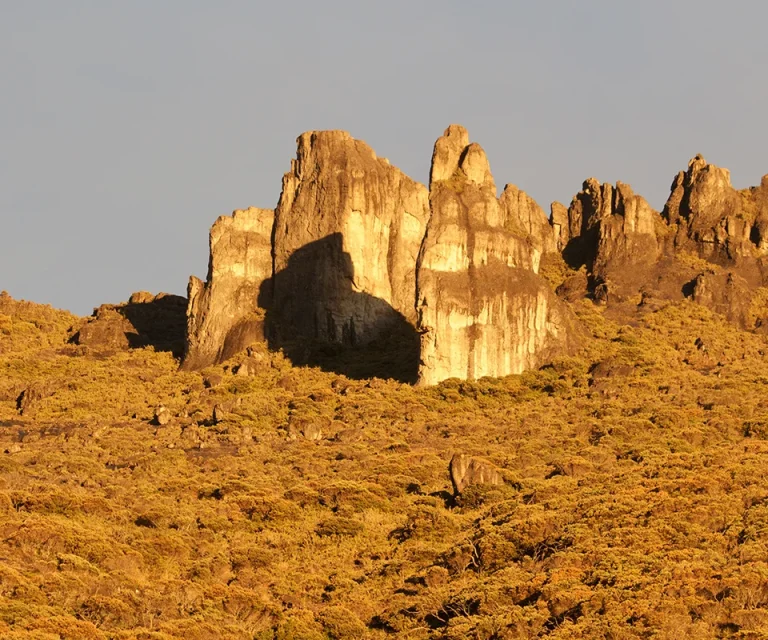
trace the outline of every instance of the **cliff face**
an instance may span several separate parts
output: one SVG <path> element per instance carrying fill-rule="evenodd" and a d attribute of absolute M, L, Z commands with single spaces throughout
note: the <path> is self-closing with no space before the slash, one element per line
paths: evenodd
<path fill-rule="evenodd" d="M 649 308 L 661 301 L 689 297 L 748 329 L 768 322 L 750 307 L 753 291 L 768 279 L 768 175 L 757 188 L 734 190 L 728 172 L 696 156 L 675 179 L 662 214 L 625 184 L 610 185 L 588 178 L 568 207 L 553 202 L 549 219 L 532 197 L 508 183 L 499 198 L 485 152 L 460 125 L 451 125 L 434 145 L 429 189 L 407 177 L 364 143 L 341 131 L 313 131 L 301 135 L 275 211 L 251 208 L 217 220 L 211 231 L 211 252 L 207 282 L 190 279 L 185 367 L 198 369 L 225 360 L 258 339 L 283 350 L 295 363 L 325 365 L 321 354 L 352 348 L 358 361 L 371 356 L 360 349 L 373 349 L 385 368 L 374 373 L 429 385 L 449 377 L 472 378 L 517 373 L 572 350 L 578 342 L 579 327 L 567 304 L 586 297 L 626 310 Z M 539 273 L 545 264 L 548 279 L 564 274 L 556 295 Z M 359 368 L 338 370 L 353 376 Z"/>
<path fill-rule="evenodd" d="M 187 343 L 183 367 L 187 369 L 201 369 L 211 364 L 224 361 L 254 341 L 264 337 L 264 315 L 258 304 L 259 293 L 264 281 L 272 276 L 271 237 L 275 213 L 268 209 L 249 208 L 235 211 L 232 216 L 222 216 L 213 225 L 210 232 L 210 252 L 208 278 L 205 283 L 193 276 L 188 284 Z"/>
<path fill-rule="evenodd" d="M 379 337 L 404 319 L 412 324 L 415 320 L 414 302 L 416 262 L 429 211 L 427 190 L 374 153 L 365 143 L 354 139 L 345 131 L 307 132 L 298 138 L 297 155 L 283 181 L 283 190 L 276 210 L 274 236 L 274 275 L 263 293 L 263 306 L 271 308 L 273 337 L 279 343 L 298 337 L 309 337 L 324 342 L 351 345 L 365 344 Z"/>
<path fill-rule="evenodd" d="M 569 313 L 536 274 L 542 252 L 554 249 L 554 235 L 543 213 L 533 201 L 514 187 L 508 187 L 501 202 L 497 199 L 495 185 L 485 153 L 479 145 L 470 143 L 465 129 L 454 125 L 435 144 L 430 185 L 431 216 L 420 254 L 417 281 L 418 328 L 421 334 L 421 362 L 418 380 L 423 384 L 433 384 L 449 377 L 470 378 L 505 375 L 536 366 L 556 352 L 566 350 L 573 323 Z"/>

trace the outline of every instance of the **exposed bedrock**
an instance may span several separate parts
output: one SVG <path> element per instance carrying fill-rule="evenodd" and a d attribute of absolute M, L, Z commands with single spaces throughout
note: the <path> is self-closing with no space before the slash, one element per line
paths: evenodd
<path fill-rule="evenodd" d="M 274 216 L 273 210 L 252 208 L 235 211 L 232 216 L 220 216 L 210 230 L 210 251 L 208 275 L 205 283 L 193 276 L 188 284 L 187 341 L 183 369 L 201 369 L 214 363 L 223 362 L 253 342 L 264 338 L 264 314 L 257 301 L 263 281 L 272 275 L 271 239 Z"/>
<path fill-rule="evenodd" d="M 629 185 L 620 182 L 615 185 L 601 184 L 593 177 L 584 182 L 582 189 L 573 199 L 569 208 L 565 212 L 557 202 L 552 206 L 552 221 L 557 230 L 559 242 L 566 262 L 575 268 L 585 265 L 592 281 L 593 288 L 598 285 L 610 291 L 612 295 L 625 296 L 635 293 L 648 277 L 648 269 L 657 263 L 662 254 L 664 238 L 666 233 L 660 214 L 651 208 L 644 198 L 634 193 Z"/>
<path fill-rule="evenodd" d="M 768 248 L 768 177 L 764 177 L 760 186 L 738 191 L 731 186 L 729 171 L 707 163 L 698 154 L 689 163 L 688 170 L 677 175 L 672 185 L 670 196 L 661 214 L 654 210 L 626 184 L 601 184 L 593 178 L 588 179 L 567 210 L 558 203 L 553 203 L 550 218 L 555 234 L 557 246 L 571 267 L 586 267 L 591 295 L 603 302 L 623 302 L 642 292 L 645 301 L 687 297 L 724 315 L 740 325 L 751 328 L 750 314 L 746 313 L 754 288 L 765 285 Z"/>
<path fill-rule="evenodd" d="M 484 150 L 477 143 L 470 143 L 466 129 L 452 124 L 435 144 L 430 185 L 430 218 L 421 250 L 417 278 L 418 329 L 421 334 L 420 384 L 433 384 L 450 377 L 469 378 L 506 375 L 534 367 L 556 354 L 566 352 L 575 340 L 575 318 L 536 274 L 541 253 L 555 247 L 554 233 L 540 208 L 514 187 L 508 187 L 501 201 L 496 197 L 495 185 Z"/>
<path fill-rule="evenodd" d="M 675 230 L 674 242 L 676 249 L 695 252 L 702 258 L 719 265 L 734 269 L 753 286 L 763 286 L 768 276 L 766 257 L 768 253 L 768 176 L 763 176 L 760 186 L 737 190 L 731 186 L 729 170 L 710 165 L 700 154 L 689 162 L 687 171 L 679 173 L 673 182 L 670 196 L 663 210 L 664 217 Z"/>
<path fill-rule="evenodd" d="M 278 344 L 296 338 L 310 338 L 332 344 L 359 345 L 374 341 L 404 318 L 411 323 L 415 322 L 416 261 L 429 213 L 427 189 L 375 154 L 369 146 L 341 131 L 307 132 L 298 138 L 297 156 L 283 179 L 283 190 L 276 210 L 273 244 L 274 280 L 262 295 L 263 306 L 270 307 L 272 337 Z"/>
<path fill-rule="evenodd" d="M 252 208 L 218 220 L 211 231 L 211 255 L 206 283 L 192 277 L 189 287 L 187 355 L 183 366 L 198 369 L 227 359 L 253 341 L 266 338 L 271 348 L 280 348 L 296 363 L 326 365 L 349 375 L 385 375 L 430 384 L 451 376 L 474 377 L 519 372 L 557 354 L 572 342 L 567 331 L 575 320 L 537 274 L 543 256 L 558 251 L 553 227 L 540 207 L 520 189 L 508 184 L 500 200 L 482 147 L 470 143 L 465 129 L 453 124 L 435 144 L 431 174 L 431 192 L 379 157 L 366 144 L 341 131 L 306 132 L 297 139 L 297 154 L 283 180 L 283 189 L 275 211 Z M 354 366 L 330 363 L 343 350 L 351 350 L 359 362 Z M 368 358 L 386 369 L 378 372 L 363 363 Z"/>
<path fill-rule="evenodd" d="M 206 282 L 190 279 L 185 367 L 195 369 L 222 362 L 258 340 L 284 352 L 294 363 L 316 365 L 355 377 L 381 376 L 430 385 L 450 377 L 473 379 L 522 372 L 575 349 L 581 330 L 568 304 L 586 296 L 621 309 L 653 309 L 670 300 L 689 297 L 748 329 L 767 322 L 752 306 L 753 291 L 768 278 L 768 176 L 759 186 L 739 191 L 731 186 L 729 173 L 696 156 L 675 179 L 662 214 L 624 183 L 609 185 L 590 177 L 568 207 L 553 202 L 549 218 L 532 198 L 513 184 L 506 184 L 500 197 L 483 148 L 459 125 L 450 125 L 434 145 L 429 189 L 408 177 L 365 144 L 342 131 L 314 131 L 301 134 L 275 210 L 250 208 L 218 219 L 211 229 L 209 270 Z M 549 282 L 559 282 L 556 296 Z"/>

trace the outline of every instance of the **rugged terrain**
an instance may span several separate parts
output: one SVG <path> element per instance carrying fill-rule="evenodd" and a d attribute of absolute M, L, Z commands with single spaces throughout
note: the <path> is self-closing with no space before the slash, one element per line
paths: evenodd
<path fill-rule="evenodd" d="M 752 189 L 734 190 L 728 172 L 697 157 L 674 179 L 667 205 L 657 212 L 627 185 L 587 180 L 568 207 L 553 202 L 550 215 L 514 184 L 498 192 L 484 153 L 461 126 L 451 125 L 434 145 L 430 186 L 419 185 L 344 131 L 303 133 L 275 209 L 244 209 L 218 219 L 211 230 L 208 276 L 190 281 L 188 297 L 136 292 L 127 303 L 102 305 L 88 319 L 0 294 L 0 637 L 8 640 L 467 638 L 480 640 L 536 638 L 768 638 L 768 343 L 765 335 L 768 265 L 768 177 Z"/>
<path fill-rule="evenodd" d="M 312 367 L 295 367 L 280 353 L 257 347 L 227 362 L 196 372 L 183 372 L 166 343 L 129 348 L 72 344 L 83 318 L 7 297 L 0 297 L 0 637 L 9 639 L 198 638 L 673 638 L 768 637 L 768 440 L 768 366 L 765 337 L 743 330 L 692 300 L 642 307 L 629 323 L 610 308 L 586 299 L 573 303 L 574 313 L 590 334 L 579 353 L 536 371 L 497 379 L 449 380 L 428 389 L 380 379 L 356 380 Z M 467 487 L 455 497 L 448 464 L 455 454 L 474 456 L 493 464 L 504 484 Z"/>

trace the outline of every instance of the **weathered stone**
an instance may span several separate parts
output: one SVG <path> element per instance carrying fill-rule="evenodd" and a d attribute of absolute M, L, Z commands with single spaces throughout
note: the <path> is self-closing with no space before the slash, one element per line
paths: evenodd
<path fill-rule="evenodd" d="M 450 461 L 450 473 L 453 486 L 457 495 L 461 494 L 469 485 L 502 485 L 504 481 L 501 472 L 490 462 L 463 454 L 455 454 Z"/>
<path fill-rule="evenodd" d="M 584 270 L 581 270 L 566 278 L 556 289 L 556 294 L 562 299 L 569 302 L 574 302 L 585 297 L 588 291 L 588 279 Z"/>
<path fill-rule="evenodd" d="M 353 346 L 367 343 L 385 334 L 399 324 L 415 322 L 416 262 L 429 211 L 427 190 L 374 153 L 366 144 L 341 131 L 306 132 L 298 138 L 297 156 L 283 180 L 283 189 L 276 211 L 274 239 L 274 277 L 261 294 L 265 306 L 269 307 L 272 344 L 278 345 L 296 338 L 311 338 L 320 342 Z"/>
<path fill-rule="evenodd" d="M 16 403 L 16 407 L 20 415 L 27 415 L 39 406 L 42 401 L 52 395 L 54 391 L 53 384 L 46 382 L 38 382 L 30 385 L 23 390 L 17 399 Z"/>
<path fill-rule="evenodd" d="M 116 310 L 115 305 L 103 305 L 94 310 L 93 315 L 79 330 L 72 338 L 73 343 L 99 349 L 105 349 L 124 350 L 130 347 L 129 335 L 136 333 L 132 324 Z"/>
<path fill-rule="evenodd" d="M 172 417 L 171 412 L 167 408 L 163 406 L 159 406 L 155 411 L 154 416 L 154 424 L 159 426 L 163 426 L 167 425 L 170 421 Z"/>
<path fill-rule="evenodd" d="M 520 372 L 566 350 L 573 342 L 569 333 L 576 322 L 536 273 L 542 256 L 557 251 L 554 228 L 534 200 L 510 184 L 499 201 L 486 155 L 461 126 L 451 125 L 435 145 L 429 192 L 376 154 L 364 143 L 341 131 L 307 132 L 298 138 L 297 155 L 283 181 L 283 190 L 272 222 L 271 211 L 251 210 L 218 220 L 211 231 L 211 256 L 207 283 L 190 280 L 186 368 L 200 368 L 226 359 L 262 334 L 294 363 L 324 366 L 336 347 L 376 349 L 374 362 L 387 362 L 387 375 L 415 382 L 418 365 L 421 383 L 430 384 L 451 376 L 476 377 Z M 357 377 L 368 371 L 360 365 L 345 370 L 333 369 Z M 235 371 L 241 375 L 248 370 L 242 364 Z M 416 328 L 424 334 L 420 346 Z"/>
<path fill-rule="evenodd" d="M 557 252 L 557 245 L 555 231 L 552 224 L 536 201 L 515 185 L 507 184 L 500 198 L 500 205 L 504 213 L 503 217 L 506 228 L 528 238 L 532 251 L 533 272 L 538 272 L 542 254 Z"/>
<path fill-rule="evenodd" d="M 672 185 L 671 192 L 663 213 L 670 225 L 676 226 L 675 245 L 676 249 L 696 252 L 699 256 L 712 262 L 733 268 L 753 286 L 763 285 L 767 282 L 768 264 L 768 176 L 764 176 L 759 186 L 738 191 L 731 186 L 729 171 L 708 163 L 700 154 L 689 162 L 687 171 L 678 173 Z"/>
<path fill-rule="evenodd" d="M 213 388 L 221 384 L 223 380 L 223 376 L 220 374 L 215 372 L 209 374 L 204 377 L 203 382 L 204 387 L 207 389 Z"/>
<path fill-rule="evenodd" d="M 186 306 L 186 299 L 172 294 L 161 293 L 156 295 L 146 292 L 133 293 L 128 302 L 119 304 L 105 304 L 95 309 L 92 316 L 85 321 L 71 339 L 72 343 L 89 347 L 99 350 L 123 350 L 151 346 L 157 350 L 170 351 L 180 355 L 184 345 L 184 310 Z"/>
<path fill-rule="evenodd" d="M 753 328 L 754 322 L 750 316 L 750 306 L 752 294 L 746 281 L 732 272 L 716 273 L 707 272 L 699 275 L 693 282 L 691 298 L 696 302 L 719 314 L 723 315 L 731 322 L 745 328 Z"/>
<path fill-rule="evenodd" d="M 553 293 L 534 272 L 538 265 L 525 221 L 533 217 L 520 215 L 522 199 L 528 211 L 533 209 L 526 197 L 510 189 L 504 207 L 498 201 L 487 161 L 478 144 L 467 145 L 463 151 L 458 151 L 458 142 L 467 140 L 466 131 L 454 124 L 435 145 L 430 196 L 431 215 L 419 258 L 417 305 L 421 343 L 420 384 L 434 384 L 449 377 L 470 378 L 508 375 L 536 366 L 556 352 L 566 351 L 572 339 L 574 320 Z"/>
<path fill-rule="evenodd" d="M 550 223 L 553 229 L 553 234 L 555 238 L 556 245 L 556 249 L 562 253 L 571 238 L 570 233 L 570 229 L 568 213 L 568 208 L 560 202 L 552 202 L 550 206 Z"/>
<path fill-rule="evenodd" d="M 574 198 L 567 212 L 567 234 L 563 233 L 562 211 L 556 210 L 559 222 L 561 243 L 566 261 L 574 267 L 586 265 L 588 273 L 595 286 L 600 286 L 601 297 L 616 296 L 620 299 L 635 294 L 647 280 L 650 270 L 661 258 L 666 228 L 659 213 L 652 209 L 645 199 L 633 193 L 629 185 L 619 182 L 614 187 L 609 184 L 601 184 L 593 177 L 584 182 L 582 190 Z"/>
<path fill-rule="evenodd" d="M 256 340 L 264 338 L 264 311 L 259 306 L 259 297 L 262 285 L 272 274 L 271 238 L 275 212 L 265 209 L 252 208 L 235 211 L 232 216 L 221 216 L 210 230 L 210 254 L 208 275 L 205 284 L 193 276 L 188 285 L 187 343 L 183 366 L 186 369 L 198 369 L 227 360 Z"/>

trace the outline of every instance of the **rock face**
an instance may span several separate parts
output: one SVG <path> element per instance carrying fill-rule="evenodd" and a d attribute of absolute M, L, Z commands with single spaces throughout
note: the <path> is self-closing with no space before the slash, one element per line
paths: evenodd
<path fill-rule="evenodd" d="M 573 321 L 568 312 L 536 273 L 541 252 L 555 248 L 554 232 L 548 226 L 543 212 L 524 194 L 509 186 L 501 203 L 496 196 L 495 185 L 485 153 L 477 143 L 470 144 L 466 129 L 453 124 L 435 144 L 430 185 L 431 215 L 419 256 L 417 283 L 418 328 L 421 334 L 420 383 L 430 385 L 450 377 L 475 379 L 484 376 L 503 376 L 536 366 L 555 353 L 565 351 L 572 336 Z"/>
<path fill-rule="evenodd" d="M 397 364 L 383 374 L 409 380 L 429 384 L 454 376 L 471 378 L 514 373 L 536 365 L 572 346 L 574 319 L 537 273 L 542 256 L 557 252 L 557 236 L 539 205 L 518 188 L 508 184 L 500 200 L 482 147 L 470 143 L 466 130 L 453 124 L 435 144 L 429 191 L 380 158 L 366 144 L 341 131 L 307 132 L 298 138 L 296 157 L 283 179 L 283 188 L 276 211 L 251 209 L 218 219 L 211 232 L 211 255 L 207 281 L 190 280 L 185 368 L 198 369 L 226 359 L 265 336 L 272 348 L 281 348 L 294 362 L 316 364 L 316 344 L 356 348 L 380 343 L 378 358 L 405 351 L 406 370 L 413 361 L 413 373 L 396 374 Z"/>
<path fill-rule="evenodd" d="M 534 200 L 513 184 L 507 184 L 499 198 L 485 152 L 460 125 L 450 125 L 434 145 L 429 190 L 377 156 L 369 146 L 342 131 L 311 131 L 301 135 L 275 211 L 251 208 L 217 220 L 211 231 L 209 271 L 206 282 L 190 278 L 184 368 L 197 369 L 224 361 L 259 340 L 281 350 L 295 363 L 322 366 L 355 378 L 379 375 L 431 385 L 450 377 L 471 378 L 519 373 L 572 350 L 579 342 L 579 326 L 567 304 L 591 297 L 624 310 L 651 311 L 685 295 L 748 329 L 768 322 L 751 308 L 752 290 L 768 283 L 768 175 L 758 187 L 737 191 L 731 186 L 729 173 L 696 156 L 674 180 L 668 201 L 661 215 L 625 183 L 603 184 L 590 177 L 568 207 L 553 202 L 548 218 Z M 102 308 L 77 336 L 79 342 L 124 347 L 137 323 L 119 307 Z M 556 295 L 538 272 L 545 263 L 547 279 L 561 278 Z M 246 362 L 236 370 L 243 376 L 263 365 Z"/>
<path fill-rule="evenodd" d="M 754 320 L 750 316 L 751 293 L 747 282 L 741 277 L 731 272 L 719 273 L 706 272 L 697 276 L 693 282 L 691 298 L 696 302 L 724 316 L 731 322 L 745 328 L 753 328 Z"/>
<path fill-rule="evenodd" d="M 256 340 L 264 338 L 264 314 L 257 303 L 262 283 L 272 275 L 271 237 L 274 218 L 273 210 L 250 208 L 234 211 L 233 216 L 221 216 L 210 230 L 210 254 L 208 274 L 206 284 L 191 276 L 188 288 L 187 331 L 187 344 L 183 367 L 187 369 L 200 369 L 214 363 L 224 361 Z"/>
<path fill-rule="evenodd" d="M 648 277 L 648 269 L 657 263 L 662 253 L 666 231 L 660 215 L 640 196 L 634 194 L 630 186 L 620 182 L 613 186 L 609 184 L 601 184 L 593 177 L 584 182 L 582 189 L 574 198 L 565 215 L 560 205 L 553 205 L 551 221 L 558 231 L 559 244 L 568 263 L 575 268 L 586 265 L 594 286 L 600 286 L 602 290 L 623 298 L 636 292 Z"/>
<path fill-rule="evenodd" d="M 742 275 L 753 285 L 762 285 L 766 280 L 766 256 L 768 252 L 768 176 L 764 176 L 760 186 L 738 191 L 731 186 L 729 171 L 708 163 L 701 155 L 697 155 L 689 163 L 687 171 L 678 173 L 672 185 L 671 193 L 663 212 L 668 223 L 677 227 L 675 238 L 675 248 L 697 252 L 700 257 L 717 264 L 738 268 Z"/>
<path fill-rule="evenodd" d="M 270 337 L 278 344 L 300 337 L 310 337 L 321 342 L 354 346 L 371 342 L 404 321 L 415 323 L 416 262 L 429 213 L 427 189 L 381 158 L 366 144 L 341 131 L 307 132 L 298 138 L 297 155 L 283 181 L 283 188 L 275 214 L 274 237 L 274 274 L 262 290 L 262 306 L 270 309 Z"/>
<path fill-rule="evenodd" d="M 706 162 L 702 156 L 698 155 L 689 162 L 687 171 L 678 174 L 672 184 L 670 196 L 661 215 L 653 210 L 643 198 L 634 194 L 628 185 L 618 183 L 614 187 L 591 178 L 585 182 L 567 210 L 557 202 L 552 205 L 550 221 L 554 229 L 556 247 L 572 268 L 586 267 L 589 288 L 595 300 L 606 302 L 624 302 L 641 292 L 643 308 L 657 308 L 663 301 L 688 297 L 746 328 L 754 328 L 755 320 L 750 314 L 751 291 L 768 283 L 768 176 L 763 178 L 760 186 L 738 191 L 731 186 L 729 172 Z M 577 297 L 577 284 L 573 277 L 559 288 L 567 299 Z M 711 265 L 703 267 L 702 259 Z"/>
<path fill-rule="evenodd" d="M 170 351 L 180 356 L 184 348 L 185 325 L 184 320 L 187 300 L 180 296 L 162 293 L 155 295 L 143 291 L 132 294 L 128 302 L 117 304 L 105 304 L 95 309 L 93 315 L 80 325 L 76 333 L 70 338 L 72 343 L 102 350 L 120 350 L 150 346 L 159 351 Z"/>

